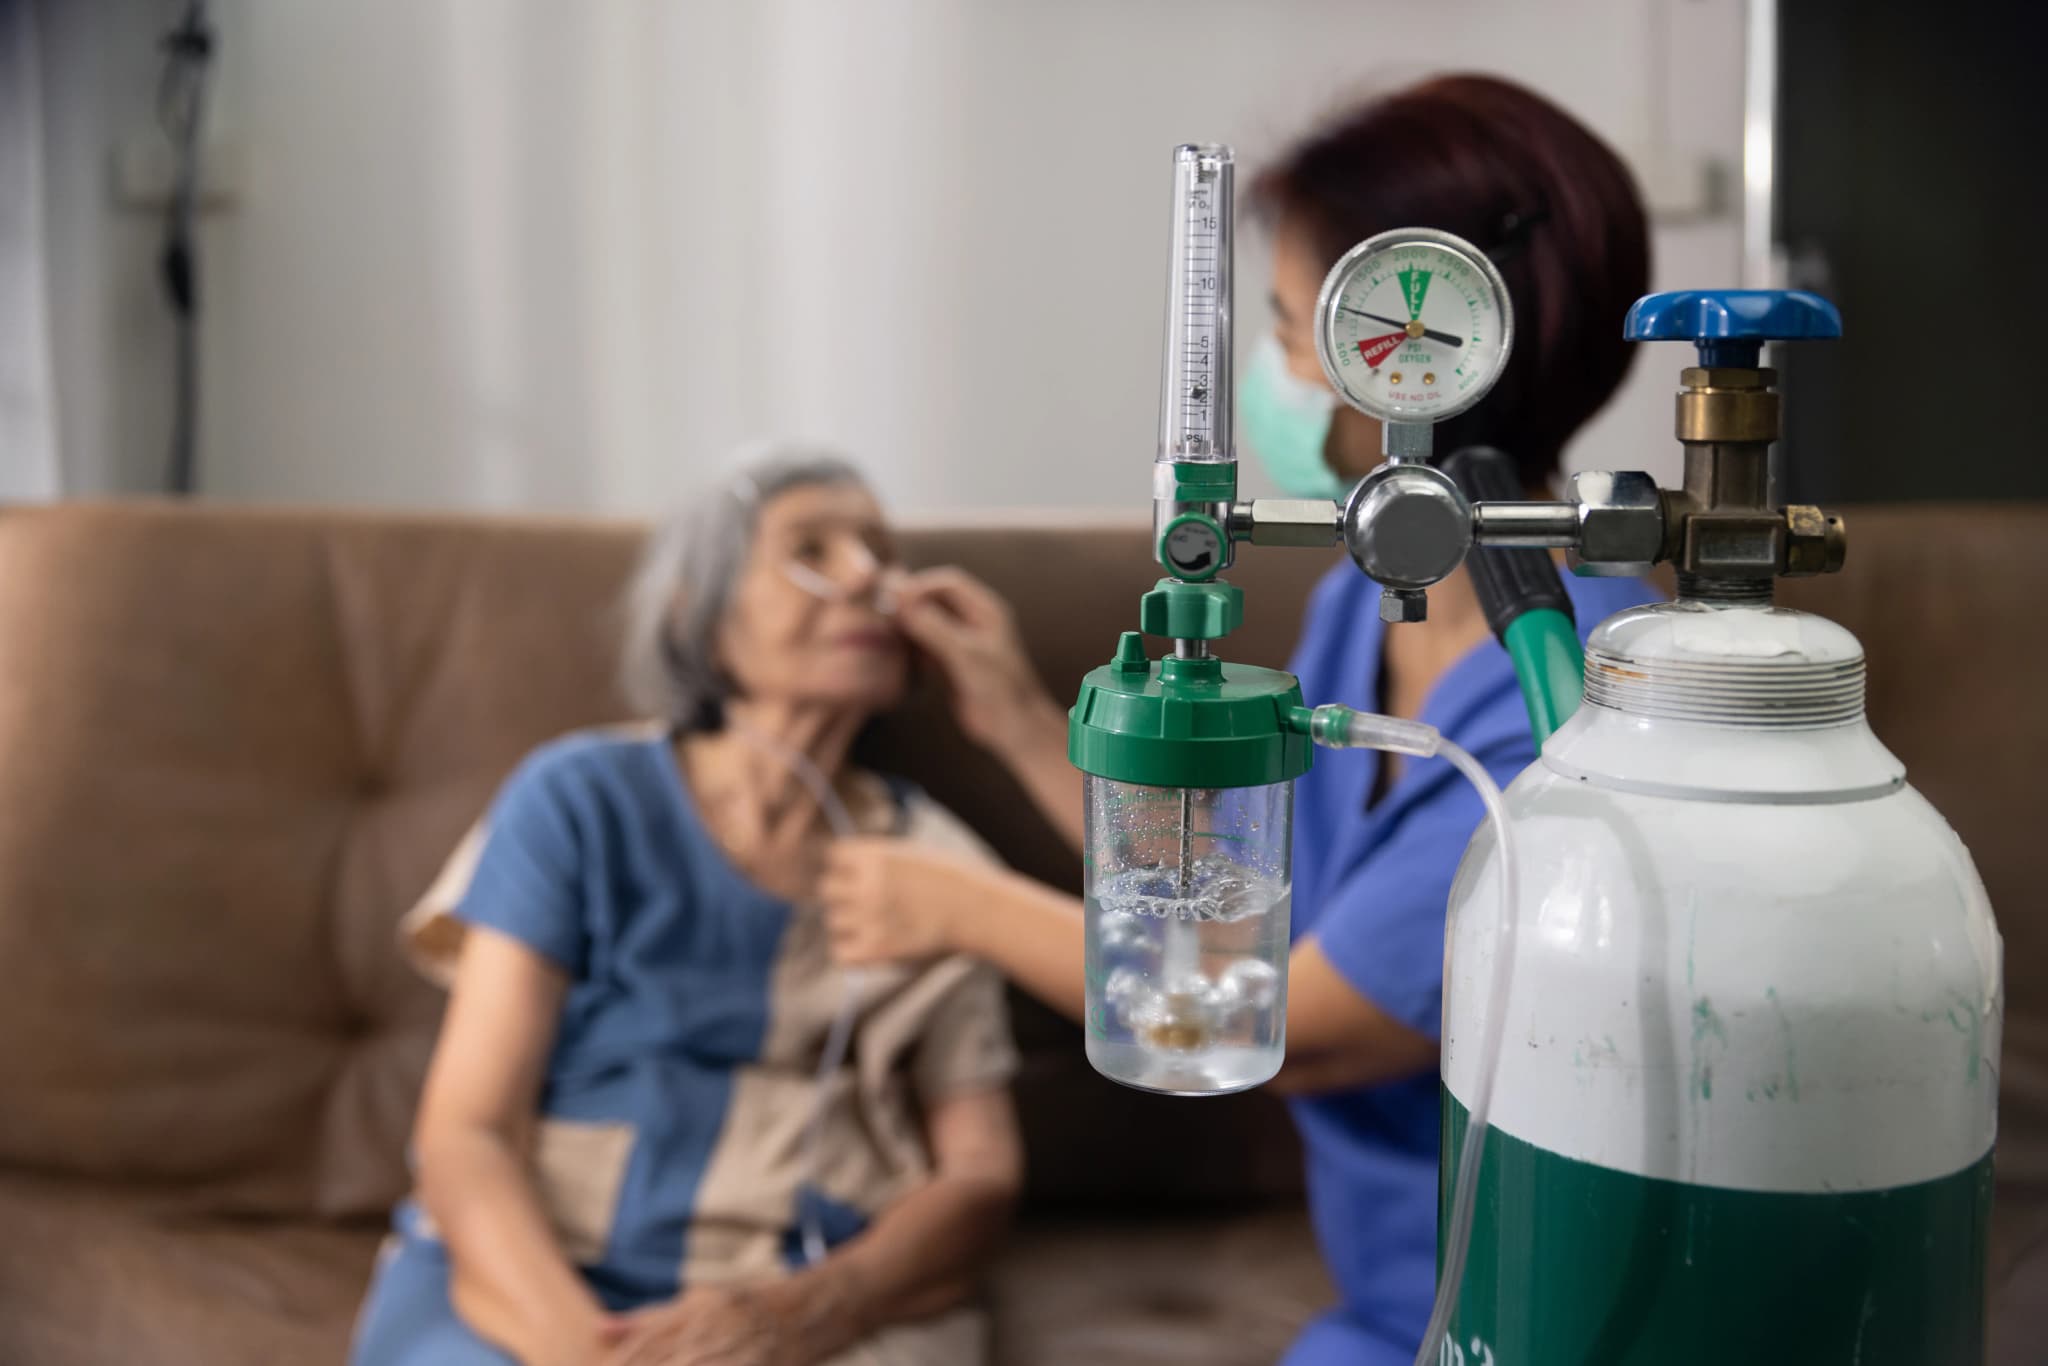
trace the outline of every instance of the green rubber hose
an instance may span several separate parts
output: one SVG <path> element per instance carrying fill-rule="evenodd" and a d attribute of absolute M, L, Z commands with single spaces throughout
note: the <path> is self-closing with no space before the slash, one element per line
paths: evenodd
<path fill-rule="evenodd" d="M 1539 750 L 1544 741 L 1578 709 L 1583 691 L 1583 654 L 1572 618 L 1558 610 L 1545 608 L 1526 611 L 1508 625 L 1501 639 L 1509 653 L 1526 707 L 1532 732 Z"/>

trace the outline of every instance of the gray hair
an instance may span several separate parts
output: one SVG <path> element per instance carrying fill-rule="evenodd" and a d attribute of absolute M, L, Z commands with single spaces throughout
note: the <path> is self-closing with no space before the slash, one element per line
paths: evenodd
<path fill-rule="evenodd" d="M 624 628 L 619 679 L 627 701 L 643 716 L 658 717 L 688 729 L 717 729 L 733 685 L 717 661 L 717 636 L 756 536 L 761 509 L 776 496 L 797 488 L 822 485 L 868 486 L 859 471 L 845 459 L 821 448 L 775 445 L 755 455 L 731 474 L 680 505 L 648 539 L 623 599 Z"/>

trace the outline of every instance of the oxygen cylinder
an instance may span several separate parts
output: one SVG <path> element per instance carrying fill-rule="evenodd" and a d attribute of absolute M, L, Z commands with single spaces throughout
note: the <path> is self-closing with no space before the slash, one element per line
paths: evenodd
<path fill-rule="evenodd" d="M 1849 631 L 1818 617 L 1769 607 L 1676 602 L 1622 613 L 1595 630 L 1586 653 L 1585 703 L 1506 793 L 1522 875 L 1503 1065 L 1493 1097 L 1468 1268 L 1442 1361 L 1467 1366 L 1585 1366 L 1589 1363 L 1923 1366 L 1981 1362 L 2002 1002 L 2002 946 L 1982 884 L 1957 835 L 1912 787 L 1864 718 L 1864 652 Z M 1499 860 L 1484 827 L 1466 856 L 1451 898 L 1442 1080 L 1446 1212 L 1487 1002 Z"/>

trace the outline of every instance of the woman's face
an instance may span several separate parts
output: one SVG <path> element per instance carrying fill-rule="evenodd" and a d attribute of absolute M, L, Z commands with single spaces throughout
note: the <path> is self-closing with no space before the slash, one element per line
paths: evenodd
<path fill-rule="evenodd" d="M 801 486 L 776 495 L 760 509 L 753 545 L 719 634 L 720 663 L 742 697 L 752 700 L 835 706 L 872 712 L 886 710 L 901 701 L 908 679 L 908 651 L 903 637 L 879 606 L 884 588 L 900 570 L 893 541 L 873 496 L 855 484 Z"/>
<path fill-rule="evenodd" d="M 1306 234 L 1283 223 L 1274 238 L 1272 286 L 1269 302 L 1275 321 L 1275 333 L 1292 375 L 1323 388 L 1328 386 L 1318 355 L 1313 331 L 1315 305 L 1327 268 Z M 1344 479 L 1358 479 L 1381 462 L 1380 423 L 1344 403 L 1336 408 L 1324 453 L 1325 462 Z"/>

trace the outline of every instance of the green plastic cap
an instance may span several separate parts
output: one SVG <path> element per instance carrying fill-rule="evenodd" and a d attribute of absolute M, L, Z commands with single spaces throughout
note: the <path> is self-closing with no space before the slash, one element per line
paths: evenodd
<path fill-rule="evenodd" d="M 1235 461 L 1178 461 L 1171 464 L 1175 502 L 1227 502 L 1235 499 L 1237 485 L 1237 466 Z"/>
<path fill-rule="evenodd" d="M 1069 758 L 1083 772 L 1117 781 L 1161 787 L 1213 788 L 1259 786 L 1294 779 L 1311 768 L 1314 745 L 1292 717 L 1304 705 L 1298 682 L 1290 673 L 1210 659 L 1166 658 L 1137 671 L 1128 655 L 1133 633 L 1124 634 L 1116 661 L 1087 674 L 1070 717 Z"/>
<path fill-rule="evenodd" d="M 1140 627 L 1146 634 L 1177 639 L 1216 640 L 1241 626 L 1244 613 L 1242 589 L 1220 579 L 1196 584 L 1163 578 L 1140 601 Z"/>

